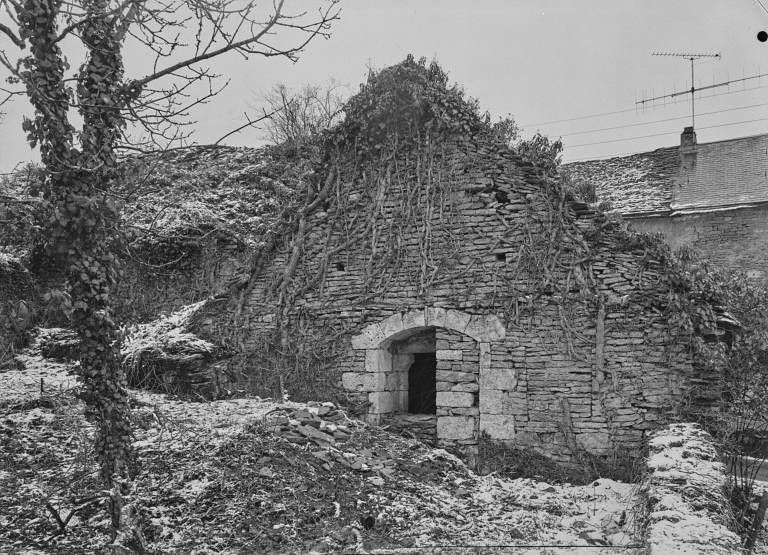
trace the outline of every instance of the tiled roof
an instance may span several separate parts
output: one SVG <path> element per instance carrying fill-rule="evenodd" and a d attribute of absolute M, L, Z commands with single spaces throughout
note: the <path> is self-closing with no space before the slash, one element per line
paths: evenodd
<path fill-rule="evenodd" d="M 649 152 L 622 157 L 565 164 L 562 169 L 575 180 L 594 184 L 599 201 L 609 201 L 612 209 L 626 215 L 712 209 L 768 202 L 768 134 L 764 134 L 695 145 L 695 155 L 684 170 L 681 165 L 680 146 L 662 148 Z"/>
<path fill-rule="evenodd" d="M 564 164 L 563 168 L 574 181 L 581 181 L 594 184 L 599 202 L 609 201 L 612 209 L 624 214 L 633 214 L 653 212 L 667 212 L 672 199 L 673 183 L 679 168 L 679 147 L 669 147 L 629 156 Z"/>
<path fill-rule="evenodd" d="M 671 207 L 676 210 L 690 210 L 748 204 L 768 201 L 768 135 L 759 135 L 696 145 L 695 161 L 690 170 L 683 173 Z"/>

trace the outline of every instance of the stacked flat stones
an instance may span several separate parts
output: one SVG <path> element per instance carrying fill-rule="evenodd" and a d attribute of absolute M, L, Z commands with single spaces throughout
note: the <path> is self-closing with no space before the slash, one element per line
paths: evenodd
<path fill-rule="evenodd" d="M 267 424 L 283 437 L 292 443 L 301 444 L 313 443 L 321 447 L 333 446 L 340 442 L 348 441 L 356 426 L 360 425 L 352 422 L 331 402 L 318 403 L 310 402 L 303 408 L 282 408 L 268 417 Z"/>
<path fill-rule="evenodd" d="M 354 433 L 367 426 L 363 422 L 351 420 L 331 402 L 311 402 L 299 408 L 283 407 L 267 416 L 266 424 L 278 434 L 292 443 L 309 447 L 313 456 L 328 464 L 335 462 L 358 472 L 371 472 L 385 476 L 393 475 L 397 461 L 385 454 L 377 453 L 370 449 L 353 449 L 354 452 L 341 450 L 342 445 L 348 441 Z M 380 485 L 382 477 L 373 477 L 374 483 Z"/>

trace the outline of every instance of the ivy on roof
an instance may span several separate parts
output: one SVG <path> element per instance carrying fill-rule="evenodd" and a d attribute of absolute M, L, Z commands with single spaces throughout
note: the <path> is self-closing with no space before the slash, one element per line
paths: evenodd
<path fill-rule="evenodd" d="M 411 54 L 402 62 L 379 71 L 371 71 L 366 82 L 361 85 L 360 92 L 351 98 L 344 109 L 345 120 L 330 133 L 331 142 L 338 145 L 351 144 L 361 153 L 379 153 L 390 141 L 429 136 L 435 138 L 443 138 L 449 136 L 472 136 L 484 127 L 477 100 L 465 97 L 463 89 L 457 84 L 449 85 L 448 75 L 435 60 L 428 64 L 425 57 L 417 61 Z"/>

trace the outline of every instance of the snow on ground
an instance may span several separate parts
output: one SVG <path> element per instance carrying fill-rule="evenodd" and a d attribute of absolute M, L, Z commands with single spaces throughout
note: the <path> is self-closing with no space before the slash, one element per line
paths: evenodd
<path fill-rule="evenodd" d="M 135 494 L 143 508 L 149 545 L 158 552 L 322 552 L 439 553 L 504 552 L 514 548 L 514 553 L 639 553 L 634 517 L 637 487 L 603 478 L 584 486 L 553 485 L 528 479 L 514 480 L 494 475 L 478 476 L 451 454 L 355 421 L 345 420 L 351 436 L 332 445 L 291 443 L 269 419 L 298 410 L 313 411 L 308 405 L 257 399 L 231 399 L 205 403 L 180 401 L 157 393 L 131 390 L 138 462 Z M 82 404 L 66 389 L 76 385 L 66 366 L 30 354 L 19 357 L 27 369 L 3 373 L 0 405 L 0 551 L 89 553 L 108 540 L 108 522 L 98 504 L 76 509 L 76 504 L 97 489 L 91 447 L 94 428 L 82 417 Z M 45 503 L 64 514 L 77 510 L 62 535 Z M 39 378 L 44 378 L 44 396 L 40 397 Z"/>
<path fill-rule="evenodd" d="M 203 435 L 212 446 L 217 446 L 240 433 L 247 425 L 264 421 L 267 414 L 281 406 L 299 406 L 294 403 L 278 403 L 257 398 L 242 398 L 202 402 L 186 402 L 170 398 L 166 395 L 144 391 L 132 390 L 131 396 L 139 407 L 136 411 L 141 415 L 148 415 L 155 423 L 144 430 L 136 429 L 137 439 L 135 447 L 141 450 L 155 445 L 163 449 L 172 449 L 184 446 L 183 437 L 193 432 L 198 440 Z M 181 433 L 169 438 L 163 433 L 169 423 L 182 431 L 186 429 L 187 434 Z"/>
<path fill-rule="evenodd" d="M 57 362 L 45 359 L 30 353 L 17 355 L 16 360 L 20 363 L 20 368 L 5 370 L 0 370 L 0 406 L 22 402 L 39 397 L 41 393 L 50 395 L 70 389 L 76 385 L 76 377 L 67 371 L 67 365 Z"/>

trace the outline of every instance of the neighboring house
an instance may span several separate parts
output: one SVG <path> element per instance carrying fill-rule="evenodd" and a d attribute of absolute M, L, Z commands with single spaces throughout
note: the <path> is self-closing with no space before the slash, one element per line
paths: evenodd
<path fill-rule="evenodd" d="M 746 271 L 753 278 L 768 279 L 768 134 L 698 144 L 694 130 L 688 126 L 681 135 L 681 145 L 628 156 L 572 163 L 562 166 L 572 180 L 594 184 L 599 202 L 606 201 L 639 231 L 662 233 L 672 248 L 690 244 L 717 265 Z"/>

